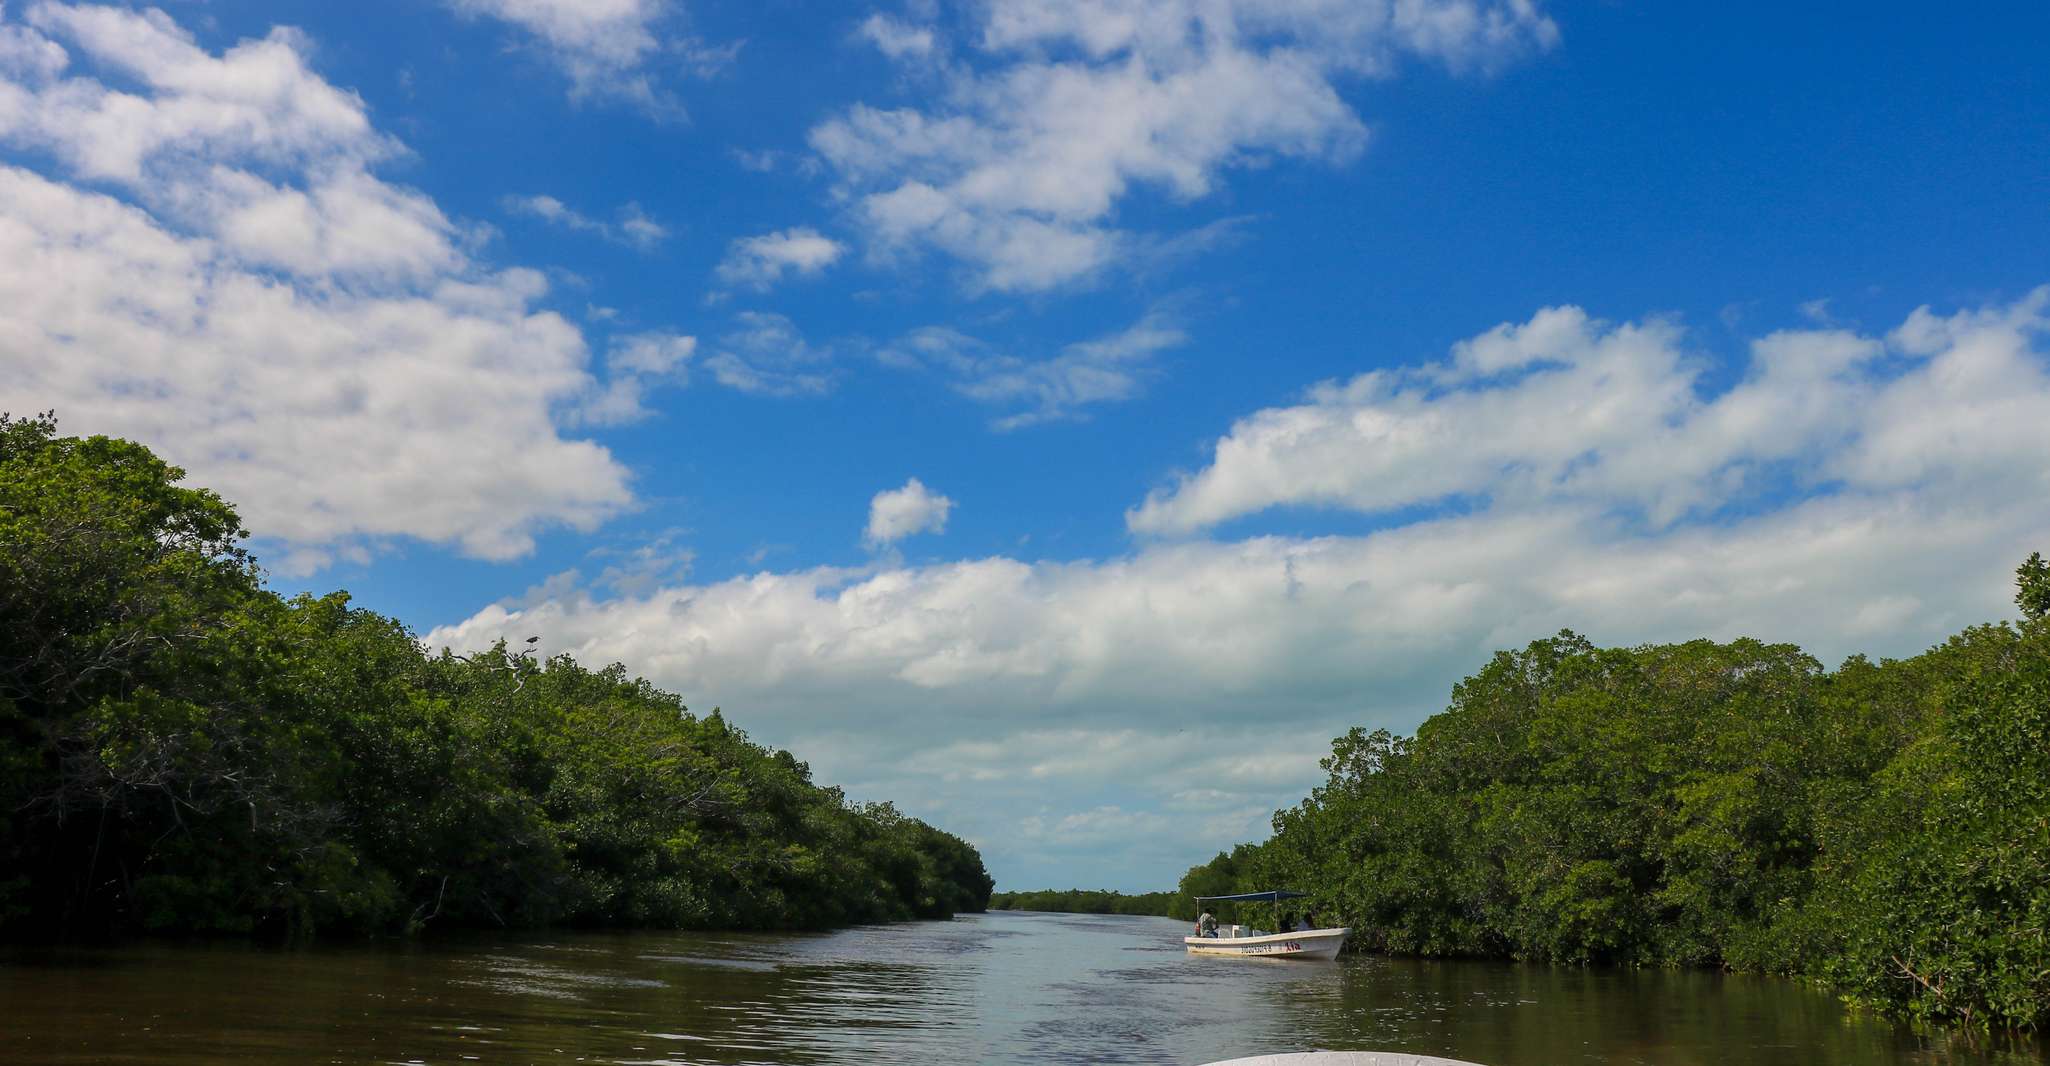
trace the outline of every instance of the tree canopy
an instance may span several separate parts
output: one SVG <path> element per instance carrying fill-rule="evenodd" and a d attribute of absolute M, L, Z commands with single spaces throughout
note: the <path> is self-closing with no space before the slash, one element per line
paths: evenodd
<path fill-rule="evenodd" d="M 755 743 L 716 711 L 703 717 L 618 665 L 593 671 L 564 656 L 541 661 L 501 645 L 478 655 L 430 654 L 402 623 L 352 606 L 346 594 L 285 599 L 265 589 L 234 508 L 134 442 L 59 437 L 53 417 L 0 418 L 0 937 L 89 937 L 125 932 L 394 932 L 440 926 L 637 925 L 810 929 L 854 922 L 940 917 L 984 908 L 992 885 L 973 846 L 884 804 L 856 804 L 813 780 L 805 762 Z"/>
<path fill-rule="evenodd" d="M 2017 571 L 2017 592 L 2016 601 L 2024 618 L 2031 621 L 2044 619 L 2050 612 L 2050 562 L 2046 562 L 2040 553 L 2032 553 Z"/>
<path fill-rule="evenodd" d="M 1172 916 L 1177 894 L 1167 891 L 1133 894 L 1104 890 L 1049 890 L 1001 892 L 992 895 L 989 905 L 990 910 L 1020 910 L 1064 913 Z"/>
<path fill-rule="evenodd" d="M 2022 623 L 1977 626 L 1912 659 L 1875 662 L 1856 656 L 1832 671 L 1795 647 L 1746 640 L 1603 649 L 1569 632 L 1499 655 L 1453 689 L 1450 705 L 1408 737 L 1355 729 L 1334 742 L 1324 784 L 1273 820 L 1273 836 L 1189 870 L 1179 898 L 1284 885 L 1312 890 L 1316 909 L 1353 927 L 1361 948 L 1415 955 L 1507 957 L 1554 962 L 1708 966 L 1819 977 L 1854 1001 L 1925 1020 L 2022 1029 L 2050 1024 L 2050 643 L 2050 622 L 2037 610 L 2045 566 L 2035 555 L 2020 571 Z"/>

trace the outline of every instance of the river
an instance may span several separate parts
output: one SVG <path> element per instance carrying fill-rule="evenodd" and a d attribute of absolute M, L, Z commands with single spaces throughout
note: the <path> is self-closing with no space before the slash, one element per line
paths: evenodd
<path fill-rule="evenodd" d="M 1641 972 L 1350 957 L 1337 963 L 1191 958 L 1180 947 L 1183 924 L 1159 918 L 1000 913 L 816 935 L 583 933 L 278 950 L 238 945 L 153 944 L 0 955 L 0 1060 L 9 1063 L 524 1063 L 699 1064 L 1202 1063 L 1240 1055 L 1324 1048 L 1424 1052 L 1499 1066 L 1614 1064 L 1790 1066 L 1957 1063 L 2041 1066 L 2034 1051 L 1983 1049 L 1845 1013 L 1830 996 L 1794 982 L 1699 973 Z"/>

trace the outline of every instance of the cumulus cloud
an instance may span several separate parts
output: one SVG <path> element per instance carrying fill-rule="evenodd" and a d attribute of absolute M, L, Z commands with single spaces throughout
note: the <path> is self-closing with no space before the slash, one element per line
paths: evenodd
<path fill-rule="evenodd" d="M 360 97 L 329 84 L 306 65 L 304 36 L 285 27 L 212 56 L 161 11 L 138 14 L 111 7 L 41 3 L 27 7 L 23 25 L 7 26 L 11 62 L 0 62 L 0 141 L 48 152 L 76 177 L 125 191 L 176 226 L 204 231 L 243 261 L 308 277 L 333 275 L 355 283 L 418 284 L 462 265 L 461 234 L 427 197 L 371 177 L 369 167 L 402 151 L 397 142 L 373 128 Z M 119 90 L 89 77 L 62 77 L 70 58 L 58 40 L 68 41 L 93 62 L 139 83 L 142 93 Z"/>
<path fill-rule="evenodd" d="M 469 260 L 462 231 L 422 193 L 379 180 L 371 168 L 402 149 L 373 126 L 359 97 L 329 84 L 307 65 L 303 37 L 287 29 L 210 54 L 163 13 L 41 2 L 0 27 L 0 144 L 44 151 L 59 174 L 0 165 L 0 407 L 21 411 L 56 408 L 71 431 L 119 434 L 147 442 L 240 505 L 253 530 L 286 543 L 282 568 L 303 571 L 399 537 L 416 537 L 496 560 L 527 552 L 537 530 L 558 524 L 587 529 L 632 503 L 627 472 L 603 447 L 561 436 L 554 416 L 597 388 L 580 331 L 535 304 L 547 287 L 533 271 L 490 269 Z M 125 74 L 138 88 L 120 90 L 70 70 L 70 46 L 96 66 Z"/>
<path fill-rule="evenodd" d="M 644 251 L 653 250 L 669 237 L 669 230 L 648 216 L 637 203 L 627 203 L 618 209 L 613 220 L 595 218 L 576 210 L 555 197 L 545 195 L 507 196 L 501 203 L 507 211 L 540 220 L 569 231 L 592 234 L 606 240 Z"/>
<path fill-rule="evenodd" d="M 2010 612 L 2010 569 L 2050 527 L 2050 288 L 2011 304 L 1946 315 L 1921 310 L 1884 338 L 1817 330 L 1760 338 L 1749 377 L 1665 431 L 1676 435 L 1634 457 L 1602 443 L 1618 404 L 1660 397 L 1678 332 L 1665 322 L 1608 327 L 1563 310 L 1474 338 L 1451 358 L 1397 375 L 1441 384 L 1407 402 L 1444 404 L 1416 433 L 1472 442 L 1487 456 L 1498 424 L 1516 411 L 1475 397 L 1521 388 L 1540 393 L 1590 359 L 1638 384 L 1626 395 L 1600 391 L 1525 423 L 1532 470 L 1492 474 L 1423 447 L 1420 474 L 1353 447 L 1317 451 L 1314 464 L 1364 467 L 1392 488 L 1337 481 L 1348 500 L 1473 500 L 1451 509 L 1401 508 L 1382 529 L 1359 535 L 1147 542 L 1123 557 L 1061 562 L 988 557 L 910 566 L 770 572 L 609 598 L 587 589 L 484 609 L 428 639 L 467 648 L 507 635 L 541 634 L 548 648 L 626 664 L 699 702 L 741 713 L 763 737 L 808 751 L 823 775 L 967 826 L 1008 883 L 1022 872 L 1090 880 L 1097 863 L 1135 855 L 1137 887 L 1160 886 L 1230 837 L 1197 835 L 1206 818 L 1257 834 L 1261 811 L 1294 801 L 1314 780 L 1327 739 L 1353 724 L 1410 729 L 1491 652 L 1569 627 L 1611 643 L 1744 636 L 1798 642 L 1821 656 L 1911 653 L 1966 625 Z M 1781 465 L 1778 487 L 1726 509 L 1733 455 L 1749 477 Z M 1119 837 L 1107 809 L 1176 812 L 1184 834 L 1163 842 L 1140 817 Z M 1106 832 L 1094 843 L 1026 839 L 1073 816 Z M 1555 464 L 1575 432 L 1597 442 L 1579 463 Z M 1656 523 L 1646 516 L 1665 500 L 1699 501 Z M 1333 385 L 1324 403 L 1384 397 Z"/>
<path fill-rule="evenodd" d="M 728 286 L 745 286 L 763 292 L 789 275 L 804 277 L 815 276 L 840 258 L 845 250 L 843 245 L 806 226 L 734 240 L 715 272 L 719 280 Z"/>
<path fill-rule="evenodd" d="M 111 433 L 147 442 L 240 505 L 252 529 L 293 545 L 286 569 L 315 567 L 340 544 L 402 535 L 455 545 L 482 558 L 504 559 L 528 552 L 535 528 L 560 523 L 587 530 L 631 501 L 626 472 L 602 447 L 559 437 L 549 411 L 588 387 L 583 340 L 566 321 L 528 306 L 543 286 L 538 276 L 516 272 L 409 296 L 375 297 L 301 291 L 222 259 L 208 242 L 168 232 L 132 206 L 7 166 L 0 171 L 0 334 L 10 372 L 0 379 L 0 405 L 17 411 L 56 407 L 70 430 Z"/>
<path fill-rule="evenodd" d="M 0 70 L 8 73 L 10 77 L 41 83 L 57 77 L 69 63 L 69 57 L 62 47 L 40 34 L 19 26 L 0 24 Z"/>
<path fill-rule="evenodd" d="M 1222 170 L 1280 156 L 1341 162 L 1359 153 L 1367 129 L 1337 90 L 1344 78 L 1389 76 L 1406 54 L 1434 61 L 1456 72 L 1493 70 L 1521 55 L 1554 46 L 1558 28 L 1528 0 L 1223 0 L 997 0 L 979 7 L 971 61 L 948 65 L 941 102 L 923 109 L 857 106 L 813 129 L 810 145 L 834 170 L 879 255 L 934 248 L 966 263 L 973 287 L 1009 291 L 1043 290 L 1090 277 L 1135 244 L 1110 222 L 1116 206 L 1135 186 L 1153 186 L 1185 202 L 1210 194 Z M 864 36 L 894 58 L 939 51 L 934 27 L 878 16 L 862 26 Z"/>
<path fill-rule="evenodd" d="M 684 68 L 703 75 L 719 68 L 732 59 L 734 48 L 711 48 L 690 37 L 659 35 L 657 27 L 674 16 L 674 5 L 668 0 L 445 0 L 458 12 L 475 17 L 488 17 L 519 27 L 562 69 L 570 81 L 573 95 L 580 98 L 613 97 L 634 101 L 659 114 L 682 114 L 682 105 L 659 85 L 651 68 L 659 56 L 678 58 Z"/>
<path fill-rule="evenodd" d="M 864 539 L 871 547 L 885 547 L 914 534 L 943 532 L 955 502 L 949 498 L 930 490 L 914 476 L 902 487 L 877 493 L 872 499 Z"/>
<path fill-rule="evenodd" d="M 2050 448 L 2050 422 L 2038 419 L 2046 392 L 2039 368 L 2029 357 L 2028 339 L 2042 333 L 2049 287 L 2003 309 L 1967 316 L 1969 334 L 2005 357 L 1942 344 L 1963 328 L 1923 310 L 1887 339 L 1831 329 L 1783 331 L 1753 341 L 1744 379 L 1718 396 L 1700 394 L 1704 360 L 1688 353 L 1680 326 L 1667 320 L 1609 326 L 1572 307 L 1546 309 L 1521 325 L 1504 325 L 1457 346 L 1446 361 L 1411 369 L 1373 372 L 1315 388 L 1301 405 L 1261 411 L 1239 422 L 1216 446 L 1210 465 L 1151 496 L 1127 517 L 1134 532 L 1179 535 L 1277 506 L 1315 506 L 1381 513 L 1460 498 L 1508 508 L 1569 501 L 1638 518 L 1660 527 L 1790 491 L 1886 489 L 1900 483 L 1900 469 L 1942 468 L 1952 488 L 2032 474 L 2027 456 Z M 1973 431 L 1941 422 L 1944 410 L 1979 423 Z"/>
<path fill-rule="evenodd" d="M 229 154 L 280 167 L 317 161 L 334 167 L 390 155 L 397 144 L 373 130 L 359 97 L 327 83 L 305 65 L 303 34 L 279 27 L 263 39 L 245 40 L 217 57 L 204 51 L 162 11 L 136 13 L 115 7 L 45 3 L 28 6 L 23 25 L 10 27 L 6 55 L 20 57 L 9 65 L 8 135 L 54 152 L 82 176 L 135 185 L 162 176 L 145 170 L 152 163 L 205 166 L 213 156 Z M 69 40 L 95 62 L 138 80 L 148 95 L 118 91 L 88 78 L 59 79 L 69 60 L 61 45 L 44 34 Z"/>
<path fill-rule="evenodd" d="M 913 331 L 877 353 L 885 364 L 907 369 L 929 369 L 945 375 L 956 392 L 971 399 L 1010 411 L 991 420 L 992 429 L 1005 432 L 1041 423 L 1085 417 L 1087 408 L 1135 398 L 1156 373 L 1156 355 L 1186 342 L 1186 335 L 1165 312 L 1155 311 L 1123 331 L 1070 345 L 1051 358 L 1033 360 L 1011 355 L 961 331 L 946 327 L 929 327 Z"/>

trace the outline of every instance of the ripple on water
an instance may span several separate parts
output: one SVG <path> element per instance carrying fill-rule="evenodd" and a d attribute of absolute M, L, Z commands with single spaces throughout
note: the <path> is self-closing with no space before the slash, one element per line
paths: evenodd
<path fill-rule="evenodd" d="M 665 964 L 766 973 L 773 972 L 779 968 L 779 963 L 767 960 L 658 954 L 636 955 L 640 960 Z"/>
<path fill-rule="evenodd" d="M 455 983 L 487 988 L 500 993 L 537 996 L 563 1000 L 579 1000 L 596 990 L 615 989 L 645 989 L 666 987 L 665 982 L 653 977 L 641 977 L 584 969 L 517 956 L 484 956 L 485 973 L 457 979 Z"/>
<path fill-rule="evenodd" d="M 196 1064 L 340 1061 L 402 1063 L 571 1061 L 702 1066 L 828 1066 L 841 1063 L 1197 1063 L 1243 1055 L 1317 1048 L 1407 1050 L 1505 1066 L 1744 1063 L 1748 1066 L 2044 1066 L 2040 1053 L 1956 1046 L 1845 1013 L 1825 995 L 1789 982 L 1355 958 L 1333 963 L 1193 958 L 1180 948 L 1181 923 L 1143 918 L 998 914 L 942 923 L 873 927 L 828 935 L 553 934 L 532 940 L 502 937 L 291 953 L 158 944 L 66 960 L 0 966 L 0 1061 Z"/>

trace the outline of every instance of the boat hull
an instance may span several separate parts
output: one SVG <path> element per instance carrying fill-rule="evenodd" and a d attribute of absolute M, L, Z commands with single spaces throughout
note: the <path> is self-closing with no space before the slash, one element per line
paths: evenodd
<path fill-rule="evenodd" d="M 1251 937 L 1185 937 L 1184 942 L 1190 954 L 1242 957 L 1325 960 L 1335 959 L 1349 934 L 1349 928 L 1311 930 Z"/>

